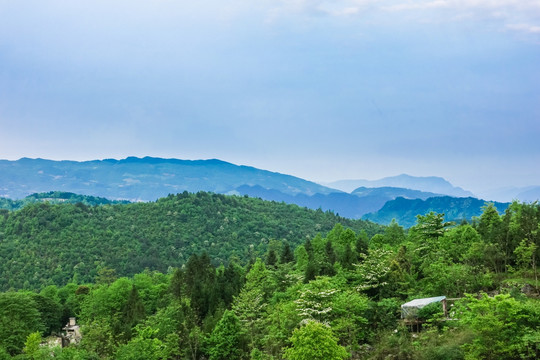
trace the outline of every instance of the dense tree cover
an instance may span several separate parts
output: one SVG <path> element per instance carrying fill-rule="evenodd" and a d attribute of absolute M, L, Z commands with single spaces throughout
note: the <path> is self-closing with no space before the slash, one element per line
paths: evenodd
<path fill-rule="evenodd" d="M 120 204 L 126 204 L 130 201 L 122 200 L 110 200 L 105 198 L 85 195 L 81 195 L 68 192 L 54 191 L 43 193 L 36 193 L 19 200 L 13 200 L 6 198 L 0 198 L 0 209 L 11 210 L 17 210 L 22 208 L 25 206 L 36 203 L 41 203 L 46 202 L 50 204 L 59 204 L 66 203 L 75 204 L 80 203 L 89 206 L 103 205 Z"/>
<path fill-rule="evenodd" d="M 35 289 L 54 284 L 61 285 L 71 282 L 93 282 L 101 268 L 115 269 L 117 276 L 130 276 L 146 269 L 167 272 L 170 267 L 180 267 L 185 264 L 191 255 L 207 252 L 213 264 L 227 263 L 230 258 L 238 258 L 242 264 L 265 253 L 269 243 L 273 240 L 286 240 L 293 246 L 319 233 L 329 231 L 336 223 L 340 222 L 356 231 L 364 230 L 370 236 L 380 231 L 384 227 L 364 221 L 344 219 L 330 212 L 316 211 L 285 204 L 244 197 L 228 196 L 201 192 L 194 194 L 185 193 L 169 196 L 155 202 L 94 206 L 88 206 L 83 203 L 63 204 L 36 203 L 28 205 L 17 211 L 0 213 L 0 290 L 15 289 Z"/>
<path fill-rule="evenodd" d="M 398 197 L 385 203 L 376 211 L 365 215 L 361 218 L 381 224 L 389 225 L 394 218 L 399 222 L 399 224 L 407 228 L 415 225 L 416 215 L 428 213 L 432 211 L 438 213 L 444 213 L 447 220 L 459 222 L 464 219 L 470 221 L 473 217 L 477 217 L 482 214 L 485 201 L 477 198 L 469 197 L 435 196 L 429 198 L 413 197 Z M 511 204 L 507 203 L 495 202 L 494 204 L 501 213 Z"/>
<path fill-rule="evenodd" d="M 317 321 L 308 321 L 305 325 L 294 330 L 291 339 L 291 346 L 285 349 L 284 354 L 285 358 L 291 360 L 341 360 L 347 358 L 348 354 L 344 347 L 337 344 L 337 339 L 332 333 L 331 328 Z"/>
<path fill-rule="evenodd" d="M 335 225 L 329 232 L 305 239 L 301 245 L 286 250 L 294 240 L 269 242 L 265 253 L 244 264 L 233 258 L 224 265 L 214 266 L 211 256 L 205 252 L 193 254 L 183 266 L 164 273 L 148 270 L 129 277 L 119 277 L 110 269 L 102 268 L 94 283 L 79 284 L 73 281 L 61 287 L 50 285 L 37 292 L 21 291 L 0 293 L 0 319 L 8 319 L 0 321 L 0 358 L 39 359 L 206 359 L 513 359 L 538 359 L 540 353 L 540 304 L 536 272 L 536 261 L 540 239 L 540 205 L 513 203 L 501 217 L 491 205 L 486 206 L 482 215 L 472 223 L 454 224 L 446 222 L 443 215 L 434 213 L 418 216 L 417 224 L 407 232 L 395 222 L 382 233 L 370 236 L 340 224 Z M 410 299 L 440 295 L 458 299 L 451 302 L 448 321 L 437 304 L 424 308 L 418 315 L 423 322 L 423 331 L 412 336 L 410 328 L 400 320 L 400 305 Z M 75 314 L 82 325 L 83 338 L 80 345 L 62 349 L 36 346 L 59 323 L 64 323 Z"/>

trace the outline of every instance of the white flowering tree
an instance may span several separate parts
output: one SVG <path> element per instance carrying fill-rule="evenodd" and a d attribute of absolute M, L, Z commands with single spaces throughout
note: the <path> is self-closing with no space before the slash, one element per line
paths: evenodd
<path fill-rule="evenodd" d="M 257 259 L 255 263 L 246 277 L 246 283 L 238 296 L 234 298 L 233 307 L 234 313 L 236 314 L 247 331 L 250 339 L 250 345 L 251 349 L 257 347 L 264 331 L 263 319 L 265 318 L 265 312 L 267 307 L 266 294 L 269 290 L 271 286 L 270 274 L 261 260 Z"/>
<path fill-rule="evenodd" d="M 370 249 L 367 255 L 365 254 L 359 254 L 363 258 L 363 262 L 359 264 L 355 264 L 356 268 L 356 276 L 359 283 L 357 287 L 358 291 L 378 290 L 388 284 L 388 276 L 391 270 L 390 264 L 392 252 L 381 248 Z"/>
<path fill-rule="evenodd" d="M 297 305 L 297 310 L 304 323 L 309 320 L 316 320 L 323 323 L 329 323 L 330 315 L 332 308 L 332 301 L 335 294 L 339 292 L 339 290 L 335 288 L 329 277 L 319 277 L 316 279 L 311 281 L 302 288 L 299 292 L 299 297 L 295 302 Z"/>

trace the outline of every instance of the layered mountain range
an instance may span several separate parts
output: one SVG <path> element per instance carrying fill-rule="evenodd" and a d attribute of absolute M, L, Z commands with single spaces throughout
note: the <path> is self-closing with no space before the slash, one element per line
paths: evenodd
<path fill-rule="evenodd" d="M 185 160 L 148 157 L 143 158 L 130 157 L 120 160 L 111 159 L 87 161 L 59 161 L 23 158 L 16 161 L 0 160 L 0 197 L 21 199 L 31 194 L 58 191 L 108 198 L 113 200 L 150 201 L 175 193 L 204 191 L 232 195 L 244 195 L 275 201 L 295 204 L 309 208 L 335 212 L 341 216 L 355 219 L 364 218 L 385 224 L 395 218 L 400 223 L 407 226 L 414 224 L 415 212 L 430 209 L 439 212 L 447 212 L 451 209 L 454 219 L 468 219 L 481 214 L 481 208 L 485 202 L 476 198 L 474 204 L 462 199 L 473 198 L 473 194 L 452 184 L 440 177 L 415 177 L 406 174 L 374 181 L 362 180 L 345 180 L 323 185 L 293 176 L 230 163 L 216 159 L 208 160 Z M 436 206 L 419 206 L 418 201 L 430 202 L 435 198 L 439 199 Z M 499 211 L 503 211 L 508 204 L 498 204 Z"/>
<path fill-rule="evenodd" d="M 401 175 L 374 180 L 364 180 L 360 179 L 356 180 L 341 180 L 334 182 L 324 184 L 330 187 L 342 190 L 348 192 L 355 192 L 357 188 L 362 187 L 372 188 L 387 187 L 394 187 L 420 190 L 428 192 L 458 197 L 464 197 L 475 196 L 471 192 L 455 186 L 443 178 L 434 176 L 426 177 L 419 177 L 402 174 Z"/>
<path fill-rule="evenodd" d="M 258 185 L 292 195 L 299 194 L 328 194 L 336 190 L 292 176 L 275 173 L 246 166 L 240 166 L 219 160 L 189 160 L 167 159 L 147 157 L 143 158 L 129 157 L 121 160 L 110 159 L 78 162 L 74 161 L 59 161 L 23 158 L 16 161 L 0 160 L 0 196 L 18 199 L 33 193 L 55 190 L 72 192 L 81 194 L 105 197 L 112 199 L 124 199 L 132 201 L 153 201 L 170 193 L 206 191 L 221 193 L 234 192 L 236 188 L 245 185 Z"/>

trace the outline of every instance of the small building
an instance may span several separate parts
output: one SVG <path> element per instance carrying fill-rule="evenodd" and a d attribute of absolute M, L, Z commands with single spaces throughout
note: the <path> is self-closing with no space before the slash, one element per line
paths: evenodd
<path fill-rule="evenodd" d="M 441 303 L 442 310 L 446 318 L 448 316 L 447 307 L 447 301 L 446 296 L 440 296 L 436 297 L 416 299 L 401 305 L 401 317 L 406 325 L 410 327 L 411 331 L 415 331 L 417 332 L 421 331 L 423 320 L 418 318 L 418 314 L 419 310 L 428 305 L 436 303 Z"/>
<path fill-rule="evenodd" d="M 417 318 L 418 310 L 428 305 L 435 303 L 441 302 L 443 311 L 445 316 L 447 316 L 447 311 L 446 296 L 440 296 L 436 297 L 416 299 L 401 305 L 401 319 L 413 319 Z"/>
<path fill-rule="evenodd" d="M 76 319 L 75 317 L 71 317 L 70 316 L 68 324 L 62 329 L 65 331 L 65 335 L 63 337 L 62 346 L 64 347 L 73 344 L 77 344 L 81 341 L 82 336 L 79 325 L 76 324 Z"/>

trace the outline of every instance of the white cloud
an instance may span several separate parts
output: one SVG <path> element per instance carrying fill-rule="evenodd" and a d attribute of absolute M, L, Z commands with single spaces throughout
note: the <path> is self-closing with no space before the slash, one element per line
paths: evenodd
<path fill-rule="evenodd" d="M 540 2 L 536 0 L 438 0 L 416 1 L 389 1 L 379 8 L 384 11 L 393 12 L 413 11 L 421 17 L 422 11 L 439 10 L 453 18 L 463 17 L 463 14 L 475 14 L 476 21 L 485 18 L 519 18 L 524 17 L 532 19 L 540 20 Z"/>
<path fill-rule="evenodd" d="M 300 14 L 311 16 L 348 16 L 358 14 L 369 9 L 373 9 L 375 5 L 382 0 L 336 0 L 332 1 L 318 0 L 277 0 L 271 11 L 273 16 L 279 15 Z"/>
<path fill-rule="evenodd" d="M 371 24 L 383 24 L 387 25 L 392 23 L 396 25 L 411 23 L 444 23 L 444 22 L 477 24 L 493 31 L 502 31 L 507 30 L 523 32 L 533 36 L 539 33 L 540 21 L 540 1 L 536 0 L 336 0 L 332 1 L 318 0 L 273 0 L 272 15 L 274 19 L 283 16 L 292 16 L 297 19 L 303 17 L 317 18 L 322 17 L 358 17 L 359 19 L 369 17 Z"/>
<path fill-rule="evenodd" d="M 352 15 L 357 14 L 360 10 L 359 8 L 355 7 L 349 7 L 344 9 L 343 9 L 337 14 L 346 15 Z"/>
<path fill-rule="evenodd" d="M 509 24 L 505 26 L 511 30 L 513 30 L 525 32 L 529 33 L 540 34 L 540 26 L 533 25 L 527 24 Z"/>
<path fill-rule="evenodd" d="M 440 0 L 435 1 L 421 2 L 416 1 L 414 2 L 403 3 L 385 6 L 382 7 L 382 10 L 391 11 L 418 10 L 426 9 L 443 8 L 451 6 L 448 1 Z"/>

